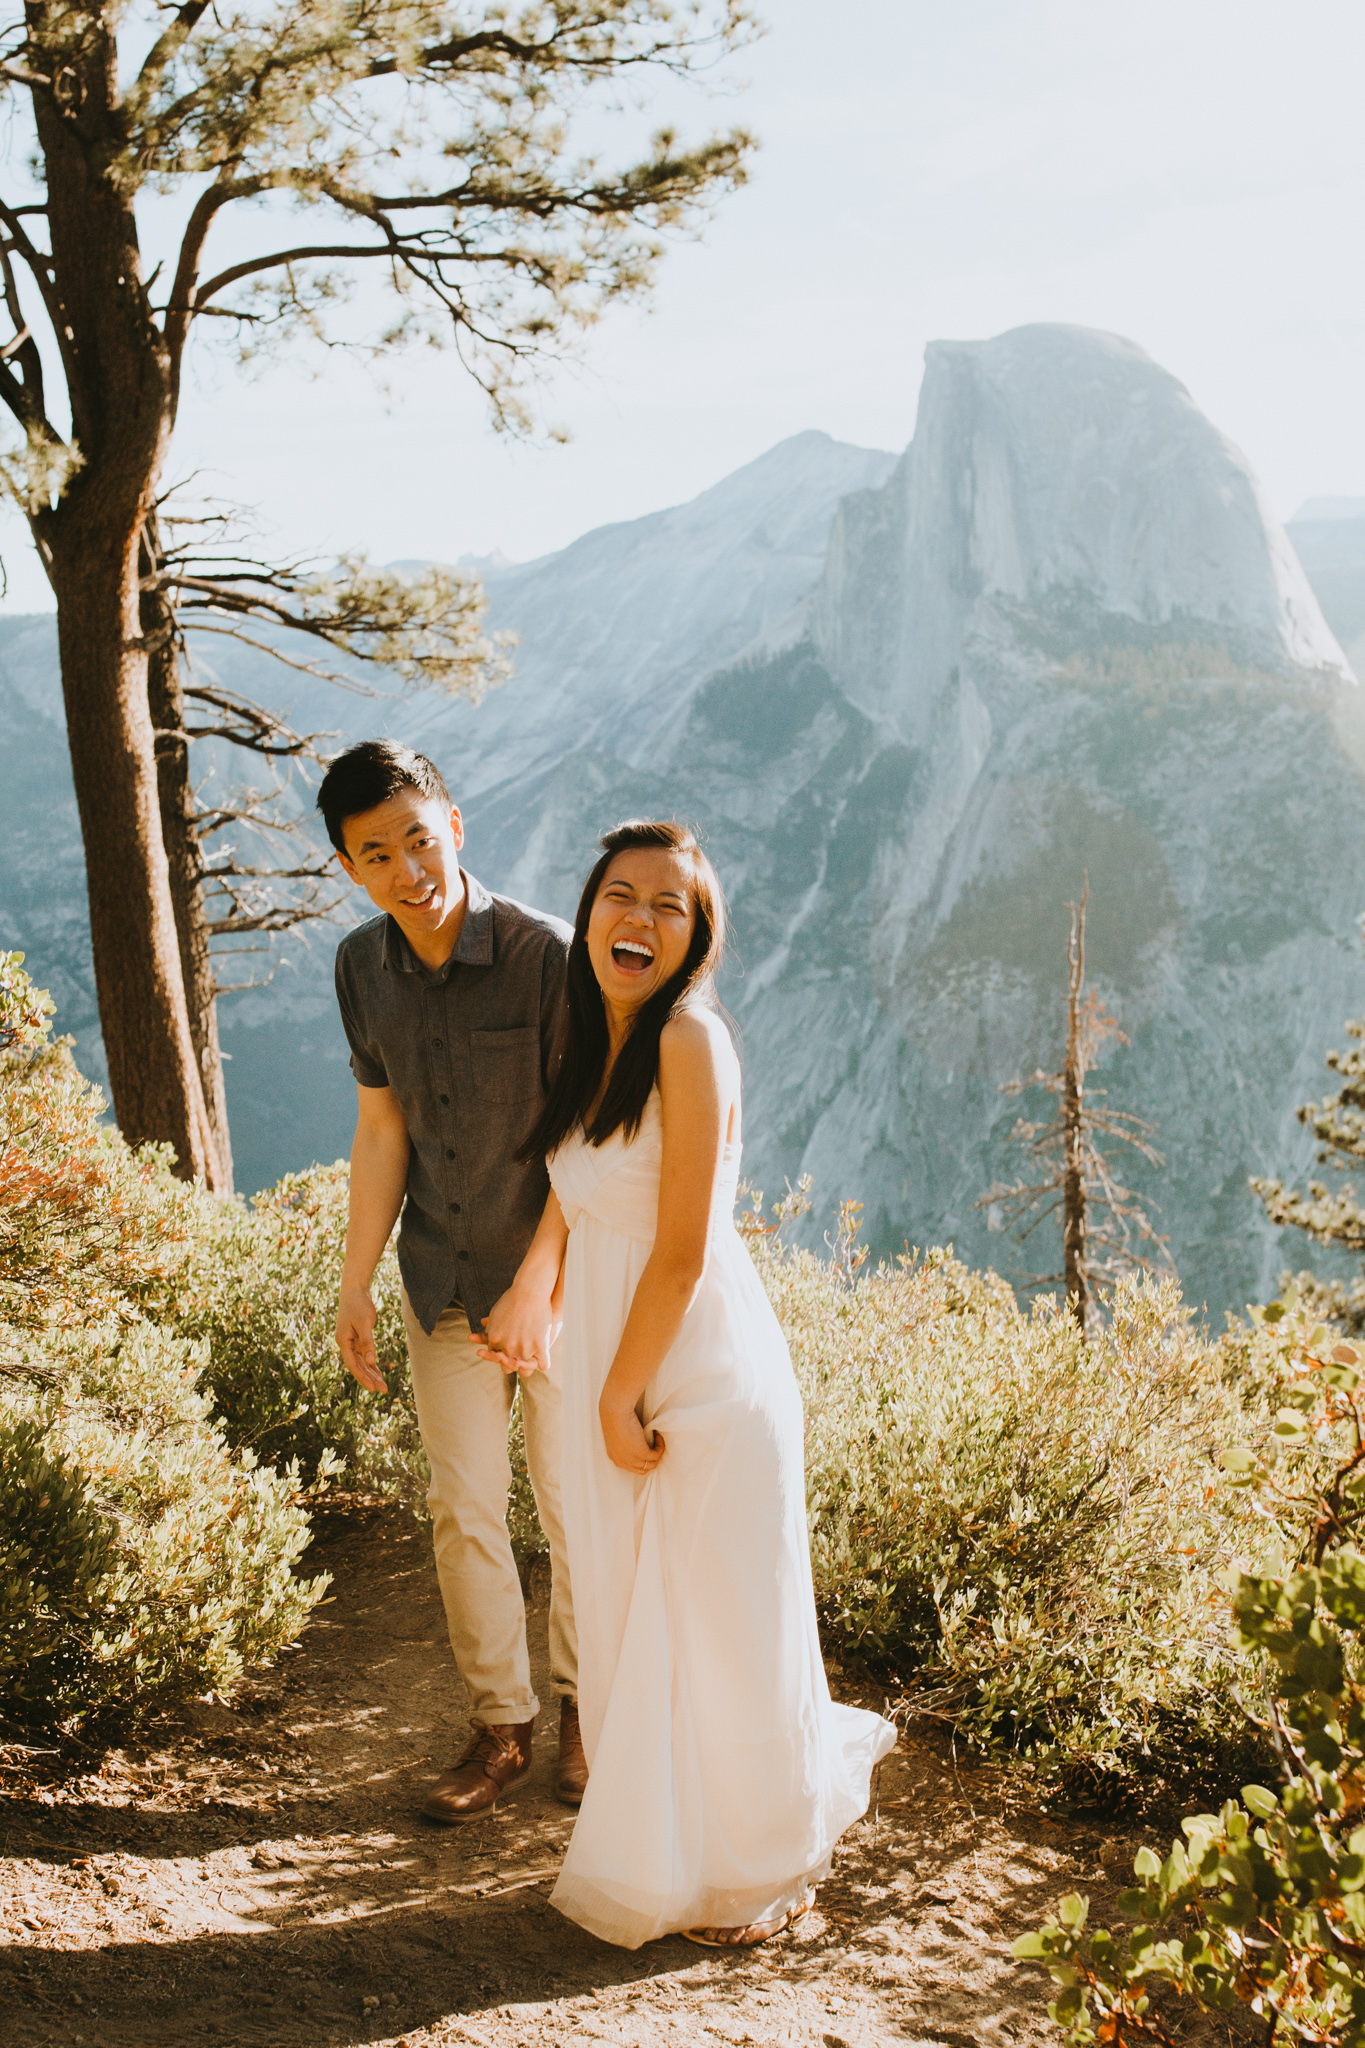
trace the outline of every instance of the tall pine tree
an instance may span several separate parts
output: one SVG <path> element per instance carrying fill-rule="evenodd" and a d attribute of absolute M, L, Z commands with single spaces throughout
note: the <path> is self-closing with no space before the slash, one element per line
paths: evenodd
<path fill-rule="evenodd" d="M 653 74 L 691 72 L 749 33 L 745 0 L 485 0 L 261 0 L 249 7 L 86 0 L 31 0 L 0 42 L 0 88 L 8 98 L 8 175 L 0 197 L 0 398 L 19 430 L 0 471 L 22 508 L 56 598 L 62 685 L 86 862 L 95 975 L 115 1113 L 128 1139 L 169 1141 L 185 1174 L 230 1184 L 177 649 L 177 576 L 156 515 L 192 337 L 219 332 L 245 355 L 301 337 L 348 339 L 339 309 L 350 280 L 374 280 L 386 301 L 379 330 L 350 337 L 374 349 L 408 340 L 453 345 L 504 426 L 525 427 L 524 376 L 613 302 L 647 290 L 668 228 L 691 224 L 742 178 L 749 139 L 736 131 L 686 149 L 667 131 L 635 158 L 608 165 L 576 147 L 583 125 L 603 134 L 623 97 Z M 447 655 L 477 683 L 484 659 L 477 604 L 454 588 L 435 593 L 436 618 L 396 623 L 445 636 Z M 302 609 L 358 623 L 350 592 L 302 593 Z M 369 591 L 382 621 L 405 602 L 394 587 Z"/>

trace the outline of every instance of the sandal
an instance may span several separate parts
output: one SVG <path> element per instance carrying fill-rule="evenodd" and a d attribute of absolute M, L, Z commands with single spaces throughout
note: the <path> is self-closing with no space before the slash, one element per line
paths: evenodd
<path fill-rule="evenodd" d="M 720 1949 L 748 1949 L 759 1945 L 787 1931 L 810 1911 L 815 1901 L 815 1891 L 811 1889 L 779 1919 L 771 1922 L 757 1922 L 733 1929 L 681 1929 L 683 1938 L 699 1945 Z M 726 1934 L 732 1938 L 718 1938 Z"/>

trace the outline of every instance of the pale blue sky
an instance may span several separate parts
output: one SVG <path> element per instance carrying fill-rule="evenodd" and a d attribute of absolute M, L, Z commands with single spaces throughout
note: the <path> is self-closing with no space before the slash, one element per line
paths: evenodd
<path fill-rule="evenodd" d="M 479 397 L 449 357 L 423 355 L 392 364 L 388 399 L 367 372 L 334 359 L 245 381 L 219 370 L 192 380 L 173 467 L 258 508 L 277 545 L 447 559 L 498 548 L 518 560 L 559 547 L 587 528 L 686 499 L 785 436 L 806 428 L 897 450 L 910 438 L 926 340 L 989 335 L 1030 320 L 1072 321 L 1123 332 L 1184 380 L 1206 412 L 1248 452 L 1282 517 L 1310 494 L 1365 495 L 1365 155 L 1360 139 L 1365 73 L 1365 11 L 1356 0 L 1151 0 L 1142 8 L 1073 0 L 766 0 L 770 36 L 735 65 L 750 89 L 693 120 L 744 118 L 765 142 L 748 190 L 726 204 L 703 244 L 672 252 L 651 311 L 614 314 L 589 339 L 584 367 L 558 378 L 546 409 L 574 435 L 570 447 L 515 448 L 489 432 Z M 13 611 L 47 605 L 46 587 L 13 522 L 0 527 Z"/>

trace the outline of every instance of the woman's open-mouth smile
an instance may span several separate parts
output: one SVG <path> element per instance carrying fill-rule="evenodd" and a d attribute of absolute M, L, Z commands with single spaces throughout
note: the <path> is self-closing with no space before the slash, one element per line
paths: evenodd
<path fill-rule="evenodd" d="M 654 951 L 643 942 L 631 940 L 620 940 L 613 943 L 611 950 L 611 959 L 619 972 L 631 977 L 642 975 L 654 964 Z"/>

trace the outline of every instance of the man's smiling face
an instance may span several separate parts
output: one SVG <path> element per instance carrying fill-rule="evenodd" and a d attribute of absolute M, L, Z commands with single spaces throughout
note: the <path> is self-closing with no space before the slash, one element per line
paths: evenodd
<path fill-rule="evenodd" d="M 339 856 L 347 875 L 367 892 L 377 908 L 392 915 L 409 939 L 429 941 L 464 904 L 464 884 L 457 857 L 464 838 L 459 810 L 407 786 L 373 809 L 347 816 L 341 829 L 347 850 Z"/>

